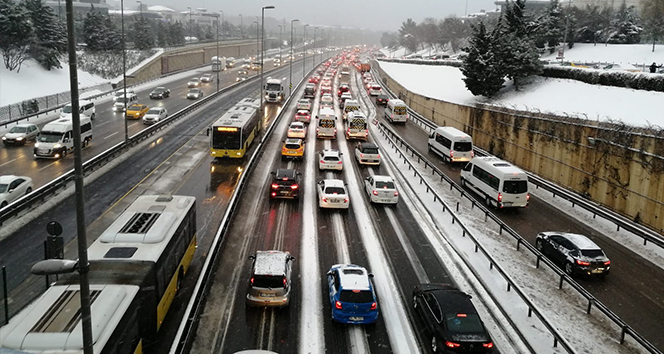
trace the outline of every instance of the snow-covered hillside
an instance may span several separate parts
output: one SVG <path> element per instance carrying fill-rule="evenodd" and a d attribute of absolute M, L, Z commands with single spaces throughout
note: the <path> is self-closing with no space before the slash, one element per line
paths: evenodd
<path fill-rule="evenodd" d="M 565 50 L 565 60 L 575 62 L 591 62 L 614 63 L 627 63 L 635 65 L 642 64 L 650 65 L 653 62 L 660 64 L 664 63 L 664 45 L 656 45 L 654 53 L 652 50 L 652 44 L 607 44 L 596 44 L 576 43 L 572 49 Z M 543 56 L 542 59 L 552 61 L 556 60 L 557 53 Z"/>

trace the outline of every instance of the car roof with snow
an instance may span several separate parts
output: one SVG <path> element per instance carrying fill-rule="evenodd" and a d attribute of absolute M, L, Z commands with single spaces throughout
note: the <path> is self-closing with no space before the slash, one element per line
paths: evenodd
<path fill-rule="evenodd" d="M 394 182 L 393 178 L 391 176 L 383 175 L 374 175 L 373 177 L 374 181 L 381 182 Z"/>
<path fill-rule="evenodd" d="M 325 149 L 320 152 L 321 155 L 325 157 L 332 156 L 336 157 L 340 157 L 340 153 L 338 150 L 330 149 Z"/>
<path fill-rule="evenodd" d="M 585 235 L 576 234 L 563 232 L 546 232 L 543 234 L 552 235 L 557 235 L 561 236 L 565 238 L 571 242 L 580 249 L 585 250 L 600 250 L 601 248 Z"/>
<path fill-rule="evenodd" d="M 296 114 L 299 115 L 309 115 L 309 112 L 306 110 L 298 110 Z"/>
<path fill-rule="evenodd" d="M 291 122 L 290 125 L 291 127 L 295 126 L 301 128 L 305 126 L 304 123 L 300 122 Z"/>
<path fill-rule="evenodd" d="M 306 98 L 301 98 L 303 99 L 299 99 L 298 102 L 299 103 L 310 103 L 310 99 Z"/>
<path fill-rule="evenodd" d="M 339 278 L 341 286 L 344 290 L 370 290 L 369 274 L 365 268 L 357 265 L 350 264 L 346 265 L 336 265 L 332 267 L 338 269 Z"/>
<path fill-rule="evenodd" d="M 254 274 L 263 275 L 283 276 L 286 272 L 286 263 L 289 253 L 275 250 L 271 250 L 269 251 L 257 251 L 255 255 L 255 261 Z"/>
<path fill-rule="evenodd" d="M 323 180 L 324 187 L 337 187 L 344 188 L 345 190 L 345 185 L 343 180 L 335 179 L 327 179 Z"/>
<path fill-rule="evenodd" d="M 303 143 L 302 139 L 290 138 L 288 139 L 286 139 L 285 144 L 294 144 L 301 145 Z"/>

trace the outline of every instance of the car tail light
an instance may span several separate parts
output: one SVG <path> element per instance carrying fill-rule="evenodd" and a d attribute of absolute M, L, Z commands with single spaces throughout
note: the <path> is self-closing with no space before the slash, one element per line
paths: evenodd
<path fill-rule="evenodd" d="M 369 309 L 373 310 L 376 310 L 377 308 L 377 304 L 378 303 L 374 302 L 371 304 L 371 308 Z"/>
<path fill-rule="evenodd" d="M 456 317 L 466 318 L 467 316 L 467 314 L 461 313 L 460 313 L 456 315 L 458 316 Z"/>
<path fill-rule="evenodd" d="M 364 154 L 361 153 L 360 156 L 362 158 L 364 158 Z"/>
<path fill-rule="evenodd" d="M 590 262 L 583 261 L 579 260 L 576 260 L 576 262 L 578 265 L 585 266 L 589 266 L 590 264 Z"/>
<path fill-rule="evenodd" d="M 377 190 L 373 190 L 372 194 L 376 196 L 378 196 L 378 191 Z"/>
<path fill-rule="evenodd" d="M 445 344 L 448 348 L 459 348 L 460 346 L 460 344 L 459 343 L 449 342 L 451 341 L 446 341 Z"/>
<path fill-rule="evenodd" d="M 272 197 L 276 197 L 276 192 L 272 192 L 271 195 Z"/>
<path fill-rule="evenodd" d="M 608 261 L 604 262 L 605 267 L 606 266 L 608 266 L 612 263 L 609 261 Z"/>
<path fill-rule="evenodd" d="M 399 192 L 397 191 L 395 191 L 394 194 L 395 197 L 399 196 Z"/>
<path fill-rule="evenodd" d="M 253 285 L 254 281 L 254 280 L 253 276 L 250 280 L 250 284 Z"/>
<path fill-rule="evenodd" d="M 338 164 L 342 164 L 343 162 L 342 161 L 338 161 L 337 165 Z"/>
<path fill-rule="evenodd" d="M 335 301 L 335 308 L 338 309 L 342 309 L 342 303 L 339 301 Z"/>
<path fill-rule="evenodd" d="M 327 198 L 323 197 L 322 200 L 324 202 L 328 202 Z"/>
<path fill-rule="evenodd" d="M 286 152 L 289 150 L 287 148 L 283 147 L 282 150 L 282 152 Z"/>
<path fill-rule="evenodd" d="M 530 194 L 528 193 L 527 193 L 526 199 L 528 202 L 530 198 Z"/>
<path fill-rule="evenodd" d="M 283 279 L 283 287 L 286 288 L 287 288 L 287 281 L 284 277 Z"/>
<path fill-rule="evenodd" d="M 475 156 L 474 150 L 473 152 L 471 149 L 471 158 Z"/>
<path fill-rule="evenodd" d="M 296 184 L 292 184 L 294 185 L 291 185 L 291 189 L 294 190 L 298 189 L 300 187 Z"/>
<path fill-rule="evenodd" d="M 377 157 L 379 160 L 381 158 L 380 154 L 378 154 Z"/>
<path fill-rule="evenodd" d="M 344 203 L 348 203 L 349 201 L 350 200 L 346 197 L 344 200 Z"/>
<path fill-rule="evenodd" d="M 279 185 L 275 183 L 271 185 L 272 189 L 276 189 L 280 186 Z"/>
<path fill-rule="evenodd" d="M 493 348 L 493 343 L 491 342 L 487 343 L 483 343 L 483 347 L 488 349 Z"/>
<path fill-rule="evenodd" d="M 319 132 L 319 128 L 317 126 L 316 131 Z"/>
<path fill-rule="evenodd" d="M 453 158 L 454 156 L 455 151 L 451 150 L 450 153 L 450 158 Z"/>
<path fill-rule="evenodd" d="M 498 193 L 497 200 L 498 202 L 502 202 L 503 198 L 502 193 Z"/>
<path fill-rule="evenodd" d="M 325 163 L 325 161 L 324 160 L 320 160 L 320 163 Z"/>

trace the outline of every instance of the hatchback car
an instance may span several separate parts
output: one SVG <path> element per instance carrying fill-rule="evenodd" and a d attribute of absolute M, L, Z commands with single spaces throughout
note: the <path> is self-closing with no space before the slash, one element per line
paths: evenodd
<path fill-rule="evenodd" d="M 343 170 L 343 165 L 342 154 L 338 150 L 326 149 L 319 152 L 319 170 L 339 170 L 339 171 Z"/>
<path fill-rule="evenodd" d="M 119 99 L 117 98 L 123 98 L 125 94 L 124 89 L 122 89 L 115 92 L 113 98 L 113 102 L 115 102 Z M 134 89 L 127 89 L 126 91 L 127 95 L 134 94 L 136 93 L 132 90 Z"/>
<path fill-rule="evenodd" d="M 3 208 L 23 196 L 32 192 L 33 187 L 33 183 L 30 177 L 10 175 L 3 176 L 0 176 L 0 208 Z"/>
<path fill-rule="evenodd" d="M 376 103 L 379 105 L 387 105 L 389 101 L 389 96 L 388 96 L 384 94 L 379 94 L 376 99 Z"/>
<path fill-rule="evenodd" d="M 292 169 L 278 169 L 274 172 L 272 172 L 273 178 L 270 187 L 270 196 L 272 199 L 276 198 L 299 199 L 300 181 L 301 173 L 298 172 Z"/>
<path fill-rule="evenodd" d="M 200 81 L 203 82 L 208 83 L 213 82 L 214 78 L 212 74 L 211 74 L 208 73 L 201 76 Z"/>
<path fill-rule="evenodd" d="M 306 138 L 307 132 L 307 128 L 305 124 L 301 122 L 292 122 L 289 127 L 288 129 L 287 136 L 289 138 L 302 138 L 302 139 Z"/>
<path fill-rule="evenodd" d="M 327 274 L 329 297 L 332 319 L 337 322 L 351 324 L 369 324 L 377 321 L 379 313 L 376 295 L 372 279 L 374 277 L 363 267 L 351 264 L 344 265 L 339 264 L 331 267 Z"/>
<path fill-rule="evenodd" d="M 368 142 L 364 142 L 358 144 L 355 150 L 355 156 L 357 160 L 360 164 L 373 165 L 380 165 L 381 161 L 380 151 L 377 146 L 373 143 Z"/>
<path fill-rule="evenodd" d="M 391 176 L 375 175 L 374 176 L 370 176 L 365 179 L 365 189 L 372 203 L 393 204 L 397 204 L 399 197 L 399 193 Z"/>
<path fill-rule="evenodd" d="M 380 85 L 374 83 L 374 84 L 371 85 L 369 89 L 369 95 L 372 96 L 377 96 L 381 94 L 382 93 L 382 89 Z"/>
<path fill-rule="evenodd" d="M 413 307 L 424 323 L 430 339 L 430 348 L 435 353 L 487 353 L 493 350 L 494 345 L 477 311 L 471 301 L 471 296 L 448 284 L 420 284 L 413 289 Z"/>
<path fill-rule="evenodd" d="M 166 118 L 168 114 L 166 109 L 162 107 L 154 107 L 150 109 L 149 109 L 147 113 L 145 115 L 142 120 L 144 124 L 148 125 L 157 123 L 162 120 Z"/>
<path fill-rule="evenodd" d="M 320 89 L 320 95 L 323 96 L 325 94 L 331 94 L 332 90 L 331 86 L 329 85 L 322 85 Z"/>
<path fill-rule="evenodd" d="M 198 99 L 202 97 L 203 97 L 203 92 L 201 89 L 195 88 L 191 88 L 193 89 L 189 89 L 186 96 L 187 99 Z"/>
<path fill-rule="evenodd" d="M 587 237 L 583 235 L 561 232 L 542 232 L 537 235 L 535 243 L 538 250 L 549 258 L 554 262 L 560 264 L 568 275 L 593 275 L 604 277 L 608 275 L 610 271 L 611 262 L 600 247 Z"/>
<path fill-rule="evenodd" d="M 196 77 L 191 79 L 187 82 L 187 87 L 190 88 L 198 87 L 201 85 L 200 78 Z"/>
<path fill-rule="evenodd" d="M 304 156 L 304 139 L 292 139 L 290 138 L 285 140 L 282 150 L 281 157 L 282 155 L 282 160 L 287 158 L 296 159 L 302 159 Z"/>
<path fill-rule="evenodd" d="M 328 105 L 333 105 L 334 100 L 331 94 L 323 94 L 320 100 L 320 104 L 323 105 L 323 104 Z"/>
<path fill-rule="evenodd" d="M 161 99 L 166 98 L 170 96 L 170 90 L 164 87 L 157 87 L 152 91 L 150 92 L 149 97 L 152 99 Z"/>
<path fill-rule="evenodd" d="M 350 92 L 350 88 L 348 84 L 340 84 L 338 88 L 338 97 L 339 97 L 344 93 Z"/>
<path fill-rule="evenodd" d="M 310 123 L 311 119 L 311 116 L 309 111 L 307 110 L 298 110 L 295 115 L 294 118 L 295 121 L 300 122 L 306 123 Z"/>
<path fill-rule="evenodd" d="M 236 82 L 244 81 L 248 79 L 249 77 L 248 71 L 244 69 L 242 69 L 238 71 L 236 79 Z"/>
<path fill-rule="evenodd" d="M 348 209 L 350 204 L 349 201 L 349 195 L 345 184 L 342 180 L 334 179 L 325 179 L 327 180 L 322 180 L 317 184 L 319 208 L 327 208 Z"/>
<path fill-rule="evenodd" d="M 312 107 L 310 99 L 305 99 L 299 99 L 297 102 L 296 109 L 299 110 L 307 110 L 307 111 L 311 110 L 311 106 Z"/>
<path fill-rule="evenodd" d="M 36 140 L 39 133 L 39 129 L 36 125 L 32 124 L 18 124 L 10 129 L 2 138 L 2 141 L 5 146 L 10 145 L 24 145 L 30 140 Z"/>
<path fill-rule="evenodd" d="M 312 83 L 316 84 L 318 83 L 320 79 L 319 76 L 315 75 L 314 75 L 309 78 L 308 83 Z"/>
<path fill-rule="evenodd" d="M 274 250 L 268 251 L 258 251 L 253 255 L 248 257 L 253 261 L 248 286 L 246 300 L 246 304 L 250 306 L 284 307 L 289 305 L 292 287 L 291 278 L 292 263 L 295 259 L 289 252 L 285 252 Z"/>
<path fill-rule="evenodd" d="M 137 104 L 132 104 L 131 106 L 127 107 L 126 116 L 129 119 L 141 119 L 148 112 L 149 108 L 147 105 Z"/>
<path fill-rule="evenodd" d="M 339 108 L 343 108 L 346 100 L 351 99 L 352 99 L 352 96 L 350 92 L 345 92 L 347 93 L 343 93 L 339 98 Z"/>

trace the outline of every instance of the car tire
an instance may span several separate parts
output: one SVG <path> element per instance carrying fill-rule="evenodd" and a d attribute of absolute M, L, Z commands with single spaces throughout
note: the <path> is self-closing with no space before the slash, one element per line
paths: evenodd
<path fill-rule="evenodd" d="M 94 120 L 95 118 L 95 113 L 92 113 L 91 118 L 91 120 Z"/>
<path fill-rule="evenodd" d="M 488 196 L 486 196 L 485 199 L 485 201 L 487 208 L 492 208 L 493 206 L 491 200 L 492 199 Z"/>
<path fill-rule="evenodd" d="M 438 353 L 438 342 L 436 336 L 434 335 L 431 340 L 431 346 L 432 352 L 437 353 Z"/>
<path fill-rule="evenodd" d="M 32 192 L 32 188 L 30 187 L 29 186 L 26 190 L 25 196 L 26 195 L 27 195 L 31 193 Z"/>
<path fill-rule="evenodd" d="M 463 188 L 467 187 L 465 179 L 461 178 L 460 181 L 460 183 L 462 187 Z"/>
<path fill-rule="evenodd" d="M 61 153 L 61 158 L 64 159 L 67 155 L 67 150 L 68 149 L 64 148 Z"/>
<path fill-rule="evenodd" d="M 3 202 L 2 203 L 1 205 L 0 203 L 0 209 L 5 207 L 9 204 L 5 201 Z"/>
<path fill-rule="evenodd" d="M 571 262 L 566 262 L 564 268 L 565 273 L 570 276 L 574 275 L 573 274 L 573 267 Z"/>

